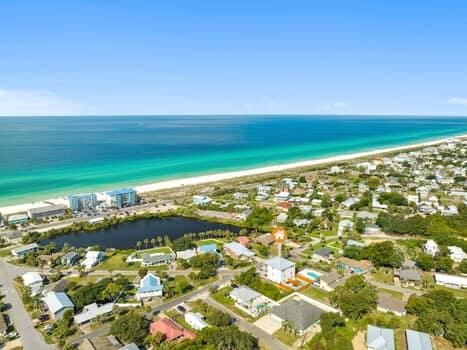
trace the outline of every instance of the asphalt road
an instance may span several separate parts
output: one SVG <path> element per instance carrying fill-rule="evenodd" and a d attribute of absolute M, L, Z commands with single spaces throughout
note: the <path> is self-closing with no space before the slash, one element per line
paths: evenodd
<path fill-rule="evenodd" d="M 258 338 L 260 342 L 270 350 L 287 350 L 291 348 L 282 343 L 271 335 L 259 328 L 253 324 L 246 321 L 242 318 L 220 303 L 216 301 L 209 296 L 205 301 L 212 306 L 222 311 L 231 315 L 236 321 L 236 325 L 241 329 L 253 335 Z"/>
<path fill-rule="evenodd" d="M 14 278 L 30 270 L 12 265 L 0 260 L 0 281 L 3 294 L 5 294 L 4 302 L 11 306 L 9 314 L 13 321 L 15 328 L 21 337 L 24 350 L 51 350 L 56 348 L 50 345 L 45 342 L 42 336 L 35 328 L 32 320 L 25 309 L 19 296 L 13 284 Z"/>

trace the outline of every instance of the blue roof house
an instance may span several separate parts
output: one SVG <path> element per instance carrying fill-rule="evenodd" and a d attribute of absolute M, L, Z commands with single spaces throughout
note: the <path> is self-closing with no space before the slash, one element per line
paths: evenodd
<path fill-rule="evenodd" d="M 136 300 L 142 300 L 146 298 L 159 297 L 163 295 L 163 285 L 160 280 L 161 279 L 152 273 L 150 272 L 140 280 L 139 287 L 136 294 Z"/>
<path fill-rule="evenodd" d="M 409 350 L 433 350 L 431 339 L 429 334 L 428 333 L 420 332 L 408 329 L 406 330 L 407 348 Z"/>
<path fill-rule="evenodd" d="M 391 329 L 384 328 L 368 325 L 367 332 L 367 346 L 368 350 L 395 350 L 394 339 L 394 331 Z"/>

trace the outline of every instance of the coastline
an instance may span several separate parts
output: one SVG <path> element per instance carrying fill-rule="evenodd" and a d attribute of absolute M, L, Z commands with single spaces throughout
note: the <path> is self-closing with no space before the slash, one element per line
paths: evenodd
<path fill-rule="evenodd" d="M 360 158 L 383 155 L 389 153 L 398 152 L 438 145 L 451 140 L 460 140 L 467 139 L 467 134 L 463 134 L 435 140 L 393 147 L 374 149 L 376 150 L 358 152 L 354 153 L 327 157 L 269 166 L 262 167 L 244 170 L 234 171 L 176 179 L 156 182 L 142 185 L 138 185 L 133 187 L 138 193 L 144 193 L 155 192 L 163 190 L 181 188 L 199 185 L 257 175 L 261 175 L 302 168 L 353 160 Z M 66 197 L 59 197 L 43 200 L 8 206 L 0 207 L 0 213 L 3 215 L 9 215 L 20 212 L 25 212 L 29 209 L 43 206 L 51 204 L 67 204 Z"/>

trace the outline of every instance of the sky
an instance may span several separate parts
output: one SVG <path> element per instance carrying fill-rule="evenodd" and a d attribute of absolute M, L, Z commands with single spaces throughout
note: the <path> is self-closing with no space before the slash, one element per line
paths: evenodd
<path fill-rule="evenodd" d="M 419 115 L 467 115 L 467 2 L 463 0 L 365 1 L 238 0 L 232 1 L 207 0 L 175 1 L 106 0 L 96 1 L 80 0 L 54 1 L 19 0 L 0 2 L 0 115 L 195 114 L 386 114 Z"/>

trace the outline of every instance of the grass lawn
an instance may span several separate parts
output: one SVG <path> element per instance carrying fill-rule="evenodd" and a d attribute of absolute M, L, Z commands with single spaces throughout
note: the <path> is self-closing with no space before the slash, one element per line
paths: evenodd
<path fill-rule="evenodd" d="M 291 332 L 287 332 L 282 328 L 281 328 L 274 333 L 273 332 L 273 336 L 286 345 L 290 347 L 299 339 L 299 336 L 294 334 Z"/>
<path fill-rule="evenodd" d="M 389 295 L 395 298 L 402 300 L 403 298 L 403 293 L 387 289 L 383 288 L 378 288 L 378 291 Z"/>
<path fill-rule="evenodd" d="M 222 250 L 224 243 L 221 239 L 204 239 L 206 240 L 195 241 L 194 244 L 198 246 L 210 244 L 214 244 L 216 245 L 218 250 Z"/>
<path fill-rule="evenodd" d="M 305 289 L 299 292 L 311 298 L 327 303 L 329 303 L 329 292 L 323 290 L 310 285 Z"/>
<path fill-rule="evenodd" d="M 394 285 L 393 278 L 393 271 L 389 269 L 385 269 L 381 268 L 380 269 L 372 271 L 371 273 L 373 278 L 378 282 Z"/>
<path fill-rule="evenodd" d="M 1 249 L 0 252 L 0 257 L 6 257 L 11 255 L 11 249 L 9 248 L 5 248 L 7 249 Z"/>
<path fill-rule="evenodd" d="M 164 246 L 162 247 L 157 247 L 148 249 L 140 250 L 136 251 L 136 255 L 137 257 L 141 255 L 142 254 L 171 254 L 172 252 L 172 250 L 168 247 Z"/>
<path fill-rule="evenodd" d="M 185 328 L 193 331 L 196 332 L 185 320 L 183 315 L 179 312 L 173 309 L 171 309 L 164 312 L 166 316 L 170 318 Z"/>
<path fill-rule="evenodd" d="M 102 270 L 106 271 L 125 270 L 136 271 L 140 269 L 141 265 L 140 263 L 127 264 L 125 259 L 129 256 L 128 252 L 115 252 L 109 256 L 101 263 L 97 265 L 95 269 L 102 271 Z M 164 264 L 160 264 L 162 265 L 148 266 L 147 265 L 147 269 L 153 271 L 164 271 L 168 269 L 168 266 Z"/>

